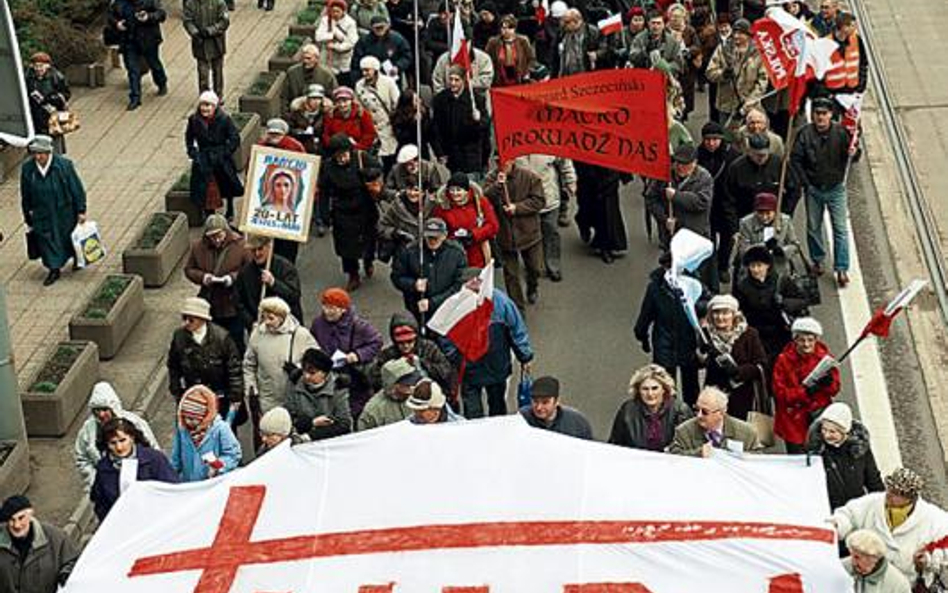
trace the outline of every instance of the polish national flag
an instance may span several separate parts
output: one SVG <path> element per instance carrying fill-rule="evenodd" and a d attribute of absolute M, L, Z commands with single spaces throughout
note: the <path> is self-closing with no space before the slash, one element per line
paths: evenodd
<path fill-rule="evenodd" d="M 858 145 L 859 139 L 859 124 L 861 117 L 861 110 L 863 98 L 863 93 L 854 93 L 850 94 L 837 94 L 835 97 L 836 101 L 843 107 L 844 113 L 841 119 L 841 123 L 850 135 L 850 147 L 854 148 Z"/>
<path fill-rule="evenodd" d="M 602 35 L 610 35 L 618 32 L 622 30 L 622 19 L 621 14 L 618 13 L 599 21 L 598 22 L 598 29 Z"/>
<path fill-rule="evenodd" d="M 535 12 L 535 17 L 537 21 L 538 25 L 543 25 L 545 21 L 547 16 L 550 12 L 549 1 L 547 0 L 542 0 L 536 3 Z"/>
<path fill-rule="evenodd" d="M 470 53 L 468 45 L 468 41 L 465 36 L 460 14 L 460 9 L 455 11 L 452 37 L 451 52 L 451 63 L 461 66 L 466 72 L 470 72 Z"/>
<path fill-rule="evenodd" d="M 487 354 L 489 343 L 489 328 L 493 307 L 492 297 L 494 288 L 493 269 L 493 261 L 488 261 L 475 282 L 464 285 L 459 292 L 448 298 L 437 310 L 426 326 L 433 331 L 448 338 L 468 361 L 475 361 Z"/>
<path fill-rule="evenodd" d="M 924 280 L 916 279 L 911 282 L 908 287 L 904 289 L 883 309 L 878 309 L 873 315 L 862 332 L 860 339 L 867 337 L 869 335 L 875 335 L 882 338 L 888 337 L 892 322 L 897 315 L 906 308 L 928 282 Z"/>

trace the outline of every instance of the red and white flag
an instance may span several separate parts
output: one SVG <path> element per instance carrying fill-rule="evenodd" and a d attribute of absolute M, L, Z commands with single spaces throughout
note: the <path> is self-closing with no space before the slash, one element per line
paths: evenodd
<path fill-rule="evenodd" d="M 597 25 L 599 30 L 602 35 L 610 35 L 618 32 L 622 30 L 622 18 L 620 12 L 604 19 L 599 20 Z"/>
<path fill-rule="evenodd" d="M 550 12 L 549 0 L 541 0 L 536 4 L 535 11 L 535 17 L 537 21 L 538 25 L 543 25 L 546 19 Z"/>
<path fill-rule="evenodd" d="M 426 326 L 435 332 L 448 338 L 468 361 L 476 361 L 487 353 L 489 345 L 489 328 L 493 307 L 492 297 L 494 288 L 493 269 L 493 261 L 488 261 L 471 288 L 466 283 L 460 291 L 447 299 L 437 310 Z"/>
<path fill-rule="evenodd" d="M 858 145 L 859 139 L 859 124 L 861 117 L 861 110 L 863 98 L 863 93 L 854 93 L 850 94 L 839 94 L 835 95 L 836 101 L 845 109 L 841 119 L 841 123 L 850 135 L 850 148 L 854 148 Z"/>
<path fill-rule="evenodd" d="M 459 9 L 455 11 L 452 36 L 451 51 L 450 55 L 452 64 L 456 64 L 464 68 L 465 72 L 469 72 L 471 64 L 470 57 L 470 53 L 461 18 Z"/>
<path fill-rule="evenodd" d="M 916 279 L 911 282 L 908 287 L 904 289 L 883 309 L 881 308 L 876 311 L 862 332 L 860 339 L 873 335 L 884 338 L 888 337 L 892 322 L 897 315 L 908 306 L 921 290 L 928 282 L 924 280 Z"/>

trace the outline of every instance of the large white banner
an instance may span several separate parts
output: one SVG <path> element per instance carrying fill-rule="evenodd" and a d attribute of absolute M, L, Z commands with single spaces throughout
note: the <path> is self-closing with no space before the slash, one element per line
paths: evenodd
<path fill-rule="evenodd" d="M 406 423 L 294 448 L 282 446 L 243 469 L 213 481 L 177 486 L 154 483 L 136 484 L 121 498 L 82 555 L 64 593 L 500 593 L 835 593 L 853 590 L 839 563 L 819 459 L 808 468 L 802 459 L 760 456 L 743 460 L 723 454 L 708 460 L 636 451 L 567 437 L 527 427 L 518 416 L 474 422 L 423 426 Z"/>

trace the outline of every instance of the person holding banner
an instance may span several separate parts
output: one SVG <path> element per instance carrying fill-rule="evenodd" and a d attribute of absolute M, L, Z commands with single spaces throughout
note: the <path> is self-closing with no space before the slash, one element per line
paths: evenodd
<path fill-rule="evenodd" d="M 656 364 L 649 364 L 635 371 L 630 380 L 628 391 L 629 398 L 619 408 L 614 419 L 608 442 L 619 446 L 659 452 L 665 451 L 674 438 L 675 428 L 693 416 L 691 409 L 678 397 L 674 379 L 664 368 Z"/>
<path fill-rule="evenodd" d="M 484 138 L 488 131 L 488 114 L 485 100 L 482 94 L 478 93 L 471 94 L 468 84 L 469 80 L 463 68 L 455 64 L 449 68 L 448 86 L 433 98 L 433 120 L 431 145 L 440 162 L 445 165 L 453 172 L 467 173 L 478 180 L 482 177 L 485 163 Z"/>
<path fill-rule="evenodd" d="M 273 253 L 273 238 L 256 235 L 252 235 L 246 238 L 246 245 L 251 257 L 238 274 L 235 284 L 238 300 L 238 313 L 247 332 L 251 332 L 258 319 L 259 304 L 265 296 L 277 296 L 284 300 L 290 307 L 291 312 L 298 320 L 303 318 L 300 301 L 301 293 L 299 274 L 294 264 L 280 255 Z"/>
<path fill-rule="evenodd" d="M 777 358 L 774 367 L 772 381 L 775 402 L 774 433 L 785 441 L 787 453 L 800 454 L 804 452 L 809 426 L 832 401 L 839 392 L 841 386 L 839 369 L 832 366 L 818 374 L 813 373 L 817 366 L 827 366 L 824 360 L 832 358 L 829 348 L 821 339 L 823 332 L 821 324 L 815 318 L 803 317 L 795 320 L 791 326 L 792 340 Z"/>
<path fill-rule="evenodd" d="M 682 423 L 676 428 L 673 440 L 668 449 L 668 453 L 706 458 L 711 457 L 713 449 L 722 449 L 734 453 L 754 452 L 761 448 L 755 428 L 746 422 L 733 417 L 728 413 L 729 397 L 726 393 L 714 387 L 705 387 L 698 396 L 695 408 L 696 416 Z"/>

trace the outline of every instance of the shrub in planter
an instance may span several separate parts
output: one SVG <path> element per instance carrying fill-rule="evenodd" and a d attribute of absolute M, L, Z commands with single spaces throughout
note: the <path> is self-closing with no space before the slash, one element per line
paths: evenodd
<path fill-rule="evenodd" d="M 196 204 L 190 198 L 190 172 L 186 171 L 180 176 L 165 195 L 165 210 L 169 212 L 183 212 L 187 217 L 189 227 L 197 227 L 203 225 L 203 214 Z"/>
<path fill-rule="evenodd" d="M 275 53 L 268 61 L 268 70 L 273 71 L 284 71 L 297 62 L 297 56 L 301 47 L 306 40 L 304 36 L 290 35 L 281 42 Z"/>
<path fill-rule="evenodd" d="M 289 32 L 291 36 L 297 36 L 302 37 L 306 40 L 305 43 L 315 38 L 315 32 L 320 13 L 315 7 L 306 7 L 296 15 L 296 23 L 289 26 Z"/>
<path fill-rule="evenodd" d="M 239 112 L 230 114 L 240 134 L 240 145 L 238 149 L 234 154 L 234 165 L 238 171 L 243 171 L 250 158 L 250 151 L 259 138 L 261 121 L 259 115 L 255 113 L 250 113 Z"/>
<path fill-rule="evenodd" d="M 29 436 L 59 437 L 66 433 L 80 411 L 84 408 L 93 386 L 99 379 L 99 352 L 96 343 L 84 341 L 65 341 L 57 344 L 44 364 L 21 396 L 26 428 Z"/>
<path fill-rule="evenodd" d="M 102 359 L 111 359 L 116 355 L 124 341 L 144 312 L 143 279 L 136 275 L 116 275 L 107 275 L 83 309 L 71 319 L 69 325 L 70 337 L 75 340 L 87 340 L 95 342 L 99 348 L 99 354 Z"/>
<path fill-rule="evenodd" d="M 281 95 L 285 81 L 285 73 L 281 71 L 275 72 L 260 72 L 255 80 L 244 94 L 239 98 L 239 111 L 256 113 L 262 122 L 281 115 Z"/>
<path fill-rule="evenodd" d="M 153 214 L 135 243 L 123 252 L 123 269 L 126 274 L 136 274 L 142 277 L 145 287 L 159 287 L 164 285 L 181 259 L 189 249 L 187 216 L 180 212 L 159 212 Z"/>

